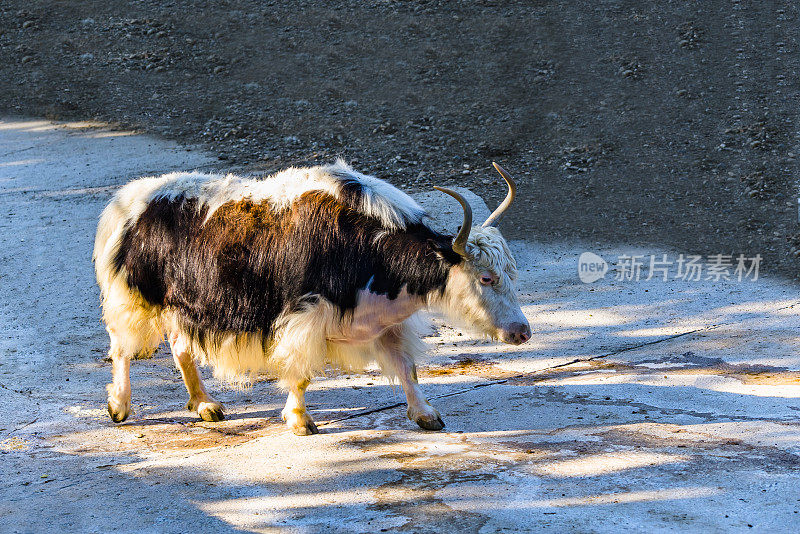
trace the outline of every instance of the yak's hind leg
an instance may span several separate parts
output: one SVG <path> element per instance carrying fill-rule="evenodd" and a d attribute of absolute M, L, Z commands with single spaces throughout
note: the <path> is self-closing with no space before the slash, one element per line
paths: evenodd
<path fill-rule="evenodd" d="M 422 428 L 428 430 L 441 430 L 445 426 L 438 411 L 430 405 L 420 388 L 417 379 L 415 361 L 415 355 L 424 353 L 424 345 L 409 320 L 388 330 L 382 337 L 380 341 L 385 354 L 379 362 L 385 373 L 397 377 L 406 396 L 408 409 L 407 414 L 410 420 L 414 421 Z"/>
<path fill-rule="evenodd" d="M 338 310 L 323 299 L 305 301 L 302 311 L 287 314 L 276 321 L 274 338 L 271 350 L 270 359 L 276 367 L 282 368 L 280 385 L 288 390 L 288 398 L 281 414 L 288 427 L 298 436 L 305 436 L 319 433 L 317 426 L 307 411 L 305 401 L 305 392 L 314 374 L 324 369 L 325 360 L 329 349 L 325 333 L 333 331 L 338 327 L 341 320 Z"/>
<path fill-rule="evenodd" d="M 289 392 L 286 404 L 282 412 L 282 418 L 294 434 L 302 436 L 320 433 L 313 420 L 306 410 L 305 400 L 304 395 L 310 381 L 305 379 L 293 381 L 288 382 Z"/>
<path fill-rule="evenodd" d="M 103 297 L 103 320 L 110 338 L 110 348 L 109 355 L 112 361 L 112 383 L 107 385 L 108 399 L 108 411 L 113 421 L 118 423 L 124 421 L 131 414 L 131 386 L 129 372 L 132 358 L 147 357 L 155 350 L 163 339 L 163 335 L 158 318 L 158 311 L 149 306 L 126 285 L 115 278 L 108 285 L 101 281 Z"/>
<path fill-rule="evenodd" d="M 176 366 L 180 371 L 190 398 L 186 406 L 188 410 L 198 413 L 202 420 L 212 422 L 224 420 L 223 406 L 212 398 L 206 391 L 190 351 L 190 346 L 185 336 L 174 331 L 169 337 L 170 347 Z"/>
<path fill-rule="evenodd" d="M 106 386 L 108 396 L 107 401 L 107 407 L 109 415 L 115 423 L 120 423 L 126 420 L 131 412 L 130 362 L 134 354 L 111 328 L 107 328 L 110 338 L 110 345 L 109 355 L 112 361 L 112 382 Z"/>
<path fill-rule="evenodd" d="M 158 345 L 158 338 L 151 332 L 158 332 L 154 329 L 142 332 L 133 332 L 129 329 L 117 329 L 116 326 L 106 326 L 110 337 L 110 346 L 109 355 L 112 361 L 112 382 L 105 387 L 108 393 L 107 406 L 109 414 L 114 422 L 119 423 L 125 421 L 131 413 L 131 395 L 130 368 L 131 360 L 137 357 L 148 357 Z"/>

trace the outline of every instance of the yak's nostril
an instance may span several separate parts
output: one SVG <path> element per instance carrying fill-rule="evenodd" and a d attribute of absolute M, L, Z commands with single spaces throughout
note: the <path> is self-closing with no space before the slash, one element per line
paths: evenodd
<path fill-rule="evenodd" d="M 524 343 L 530 339 L 531 335 L 531 331 L 529 325 L 522 323 L 512 323 L 508 329 L 510 340 L 515 344 L 520 344 Z"/>

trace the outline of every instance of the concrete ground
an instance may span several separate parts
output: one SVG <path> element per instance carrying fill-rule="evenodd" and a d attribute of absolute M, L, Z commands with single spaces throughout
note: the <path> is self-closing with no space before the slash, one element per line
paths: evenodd
<path fill-rule="evenodd" d="M 616 281 L 614 269 L 592 285 L 580 283 L 576 268 L 579 253 L 590 250 L 609 260 L 632 250 L 592 244 L 568 243 L 544 246 L 525 242 L 511 243 L 521 269 L 520 294 L 535 337 L 517 348 L 480 340 L 435 321 L 429 339 L 432 354 L 420 373 L 421 382 L 448 426 L 441 432 L 424 432 L 406 419 L 401 392 L 375 373 L 357 377 L 333 372 L 313 383 L 307 399 L 322 434 L 299 438 L 285 430 L 278 414 L 285 398 L 269 380 L 246 391 L 227 390 L 210 378 L 206 383 L 227 408 L 228 419 L 220 423 L 203 423 L 183 409 L 186 393 L 167 351 L 160 350 L 153 359 L 134 362 L 132 372 L 134 416 L 117 426 L 106 415 L 104 386 L 110 374 L 90 256 L 96 218 L 116 187 L 137 176 L 179 169 L 214 168 L 218 165 L 199 152 L 133 133 L 112 131 L 98 125 L 0 119 L 0 488 L 0 532 L 186 532 L 271 531 L 553 532 L 796 532 L 800 530 L 800 291 L 787 281 L 762 277 L 755 281 Z M 461 215 L 448 197 L 419 195 L 444 226 L 455 228 Z M 679 254 L 653 247 L 639 254 Z"/>

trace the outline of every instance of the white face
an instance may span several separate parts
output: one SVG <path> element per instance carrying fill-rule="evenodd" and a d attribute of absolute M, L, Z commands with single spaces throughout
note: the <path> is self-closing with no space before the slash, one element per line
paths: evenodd
<path fill-rule="evenodd" d="M 445 304 L 448 314 L 457 318 L 478 329 L 483 333 L 506 343 L 521 344 L 528 340 L 531 335 L 529 324 L 521 310 L 516 295 L 516 264 L 504 239 L 495 227 L 473 227 L 466 248 L 472 258 L 451 269 L 445 293 Z"/>

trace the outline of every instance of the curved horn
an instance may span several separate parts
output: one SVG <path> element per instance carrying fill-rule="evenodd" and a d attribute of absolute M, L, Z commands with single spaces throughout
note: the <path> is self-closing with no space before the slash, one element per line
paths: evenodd
<path fill-rule="evenodd" d="M 435 189 L 451 196 L 457 200 L 462 206 L 464 213 L 463 223 L 459 232 L 454 239 L 452 245 L 453 250 L 464 258 L 469 258 L 466 247 L 467 242 L 472 225 L 472 211 L 471 207 L 463 197 L 458 193 L 450 189 L 434 186 Z"/>
<path fill-rule="evenodd" d="M 496 170 L 500 173 L 508 185 L 509 191 L 504 201 L 498 207 L 486 220 L 482 225 L 482 227 L 492 226 L 496 224 L 504 213 L 513 202 L 516 194 L 516 184 L 510 175 L 499 165 L 495 162 L 491 162 Z"/>

